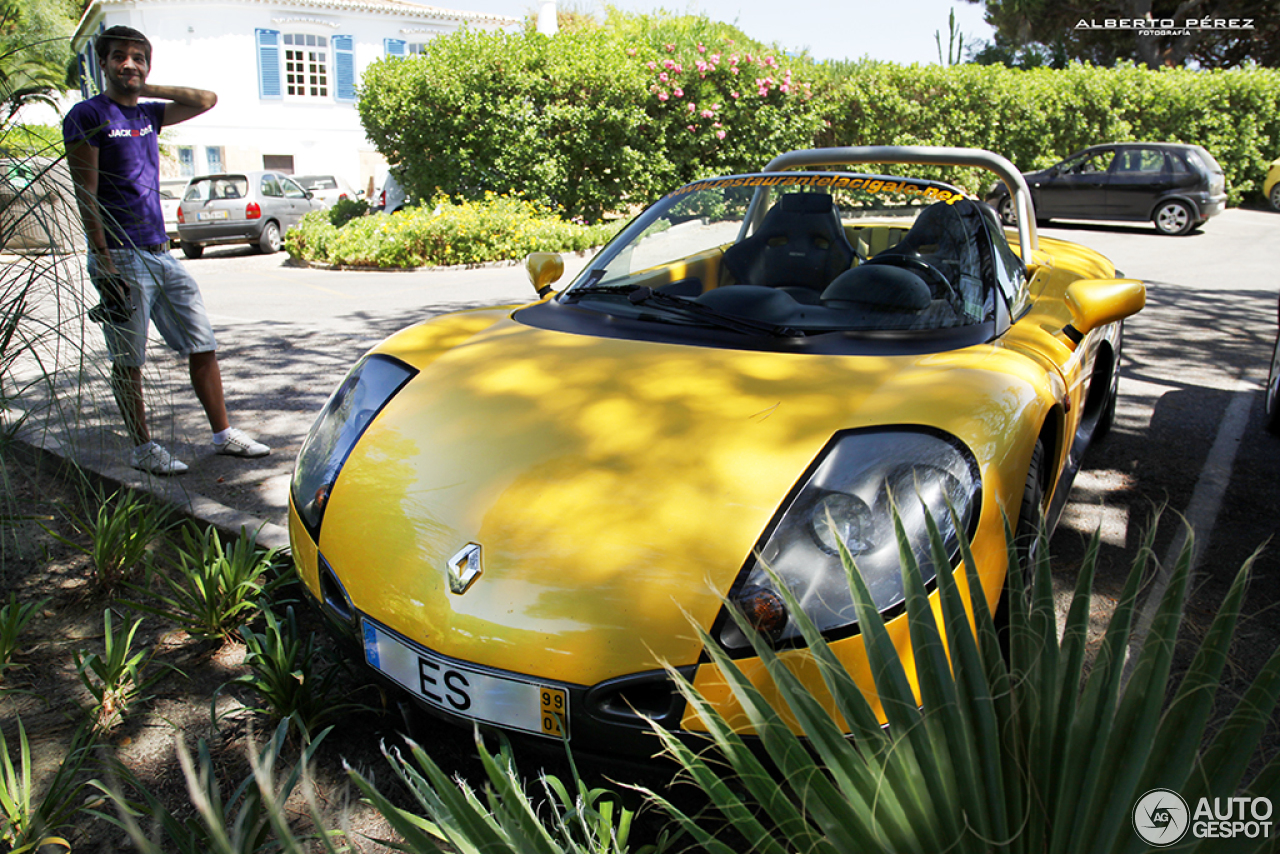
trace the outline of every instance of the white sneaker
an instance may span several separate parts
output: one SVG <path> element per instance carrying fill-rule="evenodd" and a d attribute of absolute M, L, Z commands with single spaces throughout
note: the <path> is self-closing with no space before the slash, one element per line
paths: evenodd
<path fill-rule="evenodd" d="M 157 443 L 153 441 L 146 445 L 134 448 L 131 454 L 131 464 L 133 468 L 157 475 L 175 475 L 184 473 L 188 471 L 188 465 L 173 457 L 169 451 Z"/>
<path fill-rule="evenodd" d="M 255 458 L 265 456 L 270 453 L 270 448 L 263 444 L 254 440 L 242 431 L 236 428 L 230 428 L 227 438 L 223 443 L 214 443 L 216 453 L 226 455 L 248 458 Z"/>

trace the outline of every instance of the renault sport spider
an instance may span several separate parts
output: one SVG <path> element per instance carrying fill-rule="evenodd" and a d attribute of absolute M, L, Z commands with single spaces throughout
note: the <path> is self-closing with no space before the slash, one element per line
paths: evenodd
<path fill-rule="evenodd" d="M 949 571 L 964 585 L 959 547 L 969 544 L 988 604 L 998 607 L 1008 572 L 1005 519 L 1024 535 L 1056 520 L 1085 447 L 1108 429 L 1115 415 L 1123 320 L 1143 308 L 1145 289 L 1088 248 L 1037 237 L 1030 196 L 1019 172 L 1002 156 L 968 149 L 872 147 L 804 150 L 779 156 L 760 172 L 699 180 L 674 190 L 630 222 L 565 288 L 554 288 L 564 266 L 555 254 L 531 255 L 527 265 L 539 298 L 527 305 L 461 311 L 409 326 L 361 357 L 324 407 L 299 454 L 291 485 L 290 530 L 296 568 L 317 606 L 351 639 L 368 668 L 431 714 L 596 754 L 644 756 L 658 747 L 649 722 L 695 739 L 700 726 L 663 668 L 675 667 L 736 724 L 746 722 L 694 626 L 699 627 L 773 697 L 746 631 L 727 615 L 736 607 L 821 696 L 821 681 L 778 587 L 785 584 L 878 709 L 839 549 L 844 543 L 904 655 L 910 655 L 893 507 L 898 512 L 926 583 Z M 1007 233 L 992 209 L 949 184 L 910 176 L 913 163 L 986 168 L 1006 184 L 1020 215 Z M 951 558 L 935 564 L 926 538 L 926 514 L 938 522 Z M 851 164 L 878 164 L 876 173 L 847 171 Z"/>

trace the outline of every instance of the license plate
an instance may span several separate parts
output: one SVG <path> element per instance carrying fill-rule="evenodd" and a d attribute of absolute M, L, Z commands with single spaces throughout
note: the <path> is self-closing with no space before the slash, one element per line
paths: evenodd
<path fill-rule="evenodd" d="M 198 221 L 219 220 L 224 220 L 229 218 L 229 212 L 225 210 L 217 210 L 213 211 L 198 211 L 196 217 Z"/>
<path fill-rule="evenodd" d="M 366 662 L 434 708 L 501 727 L 560 739 L 566 738 L 569 716 L 568 693 L 562 688 L 480 669 L 445 657 L 412 643 L 364 618 L 362 622 Z"/>

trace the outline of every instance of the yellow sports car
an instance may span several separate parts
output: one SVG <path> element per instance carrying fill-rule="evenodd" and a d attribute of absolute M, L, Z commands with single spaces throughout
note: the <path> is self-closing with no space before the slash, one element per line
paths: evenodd
<path fill-rule="evenodd" d="M 1087 442 L 1106 431 L 1115 413 L 1122 319 L 1142 309 L 1146 290 L 1089 249 L 1037 237 L 1027 186 L 1011 163 L 995 154 L 965 149 L 870 147 L 790 152 L 757 173 L 701 180 L 675 190 L 639 215 L 562 291 L 551 290 L 563 267 L 557 255 L 531 255 L 529 269 L 540 299 L 528 305 L 458 312 L 410 327 L 383 341 L 359 361 L 323 409 L 299 455 L 291 489 L 290 531 L 297 571 L 321 609 L 356 642 L 368 667 L 437 715 L 549 740 L 567 739 L 579 753 L 645 755 L 657 747 L 646 717 L 673 731 L 695 733 L 699 724 L 664 675 L 663 662 L 676 666 L 733 721 L 744 720 L 693 627 L 701 626 L 771 693 L 749 643 L 724 609 L 739 607 L 822 696 L 820 679 L 765 565 L 788 585 L 874 702 L 874 689 L 836 544 L 846 543 L 905 657 L 910 654 L 890 502 L 896 503 L 927 582 L 958 565 L 961 538 L 973 549 L 987 600 L 999 604 L 1008 565 L 1002 514 L 1025 533 L 1057 517 Z M 1014 247 L 990 208 L 943 182 L 830 169 L 854 163 L 955 165 L 990 169 L 1008 185 L 1020 212 Z M 926 544 L 925 509 L 939 522 L 952 553 L 949 566 L 935 566 Z"/>

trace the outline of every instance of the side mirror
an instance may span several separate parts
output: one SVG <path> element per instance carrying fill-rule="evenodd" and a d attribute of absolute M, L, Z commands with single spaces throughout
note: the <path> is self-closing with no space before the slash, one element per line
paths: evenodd
<path fill-rule="evenodd" d="M 1065 297 L 1066 304 L 1072 315 L 1073 321 L 1064 328 L 1063 333 L 1077 344 L 1091 330 L 1123 319 L 1137 313 L 1145 306 L 1146 292 L 1144 282 L 1132 279 L 1097 279 L 1078 281 L 1068 286 Z"/>
<path fill-rule="evenodd" d="M 564 271 L 564 265 L 562 257 L 558 253 L 542 252 L 536 252 L 528 255 L 525 262 L 525 266 L 530 280 L 539 298 L 545 298 L 552 290 L 551 285 L 560 279 Z"/>

